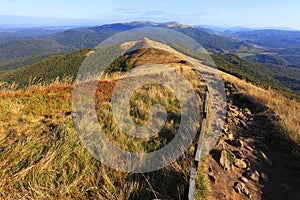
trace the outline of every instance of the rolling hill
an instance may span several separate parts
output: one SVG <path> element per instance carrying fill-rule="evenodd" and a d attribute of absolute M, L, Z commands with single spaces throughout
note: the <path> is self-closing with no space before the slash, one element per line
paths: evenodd
<path fill-rule="evenodd" d="M 17 40 L 11 41 L 4 43 L 0 43 L 0 62 L 6 62 L 6 61 L 15 59 L 22 58 L 39 54 L 51 54 L 69 51 L 75 50 L 74 49 L 70 47 L 64 46 L 60 44 L 54 40 L 48 39 L 40 39 L 34 38 L 36 39 L 22 40 Z"/>
<path fill-rule="evenodd" d="M 252 51 L 252 46 L 244 42 L 233 39 L 208 32 L 203 29 L 182 25 L 176 22 L 166 23 L 140 22 L 133 22 L 131 23 L 121 23 L 111 24 L 95 27 L 77 29 L 73 29 L 39 38 L 20 40 L 16 39 L 16 40 L 0 43 L 0 49 L 3 49 L 0 53 L 0 62 L 8 61 L 8 60 L 45 53 L 55 53 L 66 52 L 82 48 L 93 48 L 99 44 L 100 42 L 116 33 L 136 28 L 147 27 L 156 27 L 169 28 L 183 33 L 193 38 L 204 47 L 213 52 L 237 52 L 241 48 L 247 49 L 245 51 Z"/>
<path fill-rule="evenodd" d="M 276 30 L 270 29 L 268 30 L 261 30 L 249 31 L 245 31 L 234 33 L 234 36 L 255 44 L 262 46 L 273 48 L 299 48 L 300 44 L 300 32 L 298 31 L 290 31 Z"/>
<path fill-rule="evenodd" d="M 53 80 L 57 78 L 61 80 L 67 77 L 75 78 L 79 68 L 87 54 L 92 49 L 82 49 L 84 50 L 79 50 L 72 53 L 68 53 L 53 55 L 43 59 L 33 64 L 23 67 L 14 70 L 2 71 L 0 75 L 0 82 L 5 82 L 9 84 L 17 83 L 18 87 L 16 88 L 25 88 L 29 85 L 35 83 L 30 83 L 30 79 L 31 80 L 35 79 L 35 81 L 44 83 L 48 83 Z"/>
<path fill-rule="evenodd" d="M 27 198 L 32 199 L 112 199 L 116 200 L 127 199 L 186 199 L 191 167 L 194 163 L 195 144 L 193 144 L 180 159 L 163 169 L 154 172 L 138 174 L 120 172 L 104 165 L 92 156 L 81 141 L 74 125 L 73 118 L 80 117 L 80 113 L 72 112 L 72 85 L 57 82 L 53 84 L 37 84 L 20 91 L 0 90 L 0 198 L 9 199 Z M 201 199 L 209 198 L 232 197 L 239 199 L 251 198 L 260 199 L 274 194 L 297 198 L 299 182 L 299 136 L 298 129 L 300 104 L 283 96 L 275 90 L 260 88 L 226 73 L 220 73 L 224 80 L 237 85 L 241 91 L 261 101 L 270 107 L 270 110 L 263 110 L 249 102 L 243 94 L 239 94 L 231 87 L 227 87 L 228 103 L 226 126 L 220 133 L 220 143 L 211 152 L 198 170 L 196 180 L 196 198 Z M 138 139 L 130 137 L 121 131 L 113 121 L 110 99 L 116 83 L 116 79 L 107 79 L 99 82 L 94 100 L 96 104 L 95 110 L 101 126 L 106 132 L 106 136 L 123 149 L 140 152 L 151 152 L 164 146 L 174 137 L 179 126 L 181 112 L 178 100 L 170 90 L 156 86 L 147 86 L 137 89 L 130 101 L 132 119 L 141 124 L 147 124 L 150 119 L 148 110 L 155 104 L 163 105 L 168 112 L 168 119 L 163 130 L 153 137 L 145 139 Z M 198 95 L 199 105 L 202 109 L 206 83 L 202 80 L 202 74 L 194 70 L 190 64 L 194 59 L 188 58 L 165 44 L 145 40 L 131 43 L 145 47 L 160 47 L 171 51 L 157 50 L 153 48 L 144 48 L 124 56 L 125 62 L 134 68 L 142 64 L 163 63 L 181 72 L 193 85 Z M 74 74 L 91 49 L 85 49 L 77 52 L 54 55 L 29 66 L 5 72 L 10 74 L 4 80 L 10 77 L 17 81 L 24 80 L 34 73 L 44 80 Z M 236 64 L 237 75 L 254 69 L 244 69 L 249 63 L 231 55 L 227 55 L 222 62 L 230 67 L 231 63 Z M 114 65 L 110 73 L 123 71 L 122 65 Z M 272 109 L 278 113 L 279 117 L 269 115 Z M 209 107 L 209 120 L 212 114 L 213 107 Z M 215 69 L 208 68 L 210 73 L 216 73 Z M 87 83 L 86 92 L 90 91 Z"/>
<path fill-rule="evenodd" d="M 14 40 L 23 39 L 31 39 L 33 38 L 45 36 L 53 34 L 60 32 L 62 32 L 66 30 L 66 28 L 56 27 L 48 27 L 43 28 L 31 28 L 16 30 L 1 30 L 0 28 L 0 43 L 6 42 Z"/>
<path fill-rule="evenodd" d="M 0 65 L 0 71 L 8 70 L 12 70 L 16 69 L 33 64 L 41 60 L 50 56 L 49 54 L 38 54 L 38 55 L 23 57 L 25 58 L 21 58 L 10 60 L 5 62 L 1 62 Z"/>
<path fill-rule="evenodd" d="M 299 69 L 286 66 L 256 63 L 243 59 L 236 55 L 232 54 L 225 54 L 223 55 L 212 55 L 212 59 L 213 58 L 218 68 L 221 70 L 234 75 L 242 79 L 244 79 L 265 88 L 271 87 L 278 90 L 282 92 L 289 97 L 299 99 L 300 85 L 300 71 Z"/>
<path fill-rule="evenodd" d="M 45 57 L 39 54 L 53 54 L 65 52 L 71 52 L 83 48 L 93 48 L 102 41 L 114 34 L 135 28 L 148 27 L 159 27 L 172 29 L 183 33 L 191 37 L 201 44 L 212 54 L 215 54 L 214 58 L 221 69 L 226 69 L 227 72 L 234 72 L 239 71 L 239 74 L 243 74 L 243 77 L 254 82 L 267 85 L 272 85 L 276 88 L 289 88 L 298 93 L 300 89 L 300 75 L 298 69 L 300 65 L 300 59 L 299 48 L 295 48 L 298 44 L 299 32 L 293 31 L 263 30 L 252 31 L 252 30 L 234 33 L 229 36 L 225 33 L 221 34 L 216 34 L 203 29 L 180 24 L 176 22 L 160 23 L 149 22 L 136 22 L 109 24 L 101 26 L 85 28 L 73 29 L 45 36 L 28 40 L 16 40 L 3 43 L 0 43 L 0 70 L 8 70 L 32 64 Z M 297 41 L 290 46 L 290 40 Z M 232 54 L 242 55 L 240 59 Z M 259 47 L 254 45 L 263 45 Z"/>
<path fill-rule="evenodd" d="M 0 82 L 6 82 L 9 84 L 17 83 L 18 88 L 26 88 L 28 85 L 31 79 L 35 78 L 36 81 L 48 82 L 58 77 L 61 80 L 67 77 L 76 77 L 77 72 L 82 62 L 86 55 L 91 49 L 83 49 L 74 52 L 52 55 L 43 55 L 33 56 L 21 59 L 14 60 L 0 64 L 0 69 L 12 69 L 10 70 L 4 70 L 0 75 Z M 271 65 L 267 66 L 262 64 L 249 61 L 241 58 L 233 54 L 214 54 L 212 57 L 218 68 L 223 71 L 229 73 L 263 87 L 266 88 L 271 87 L 284 93 L 286 96 L 299 99 L 300 85 L 300 70 L 292 67 L 283 67 L 279 65 Z M 130 69 L 125 61 L 124 57 L 117 60 L 112 65 L 111 71 L 114 71 L 113 68 L 119 69 L 121 65 L 125 69 Z M 173 47 L 189 55 L 190 52 L 177 46 Z M 201 59 L 198 56 L 197 59 Z"/>
<path fill-rule="evenodd" d="M 258 45 L 262 48 L 261 51 L 254 52 L 255 56 L 250 56 L 250 59 L 266 65 L 275 64 L 285 66 L 289 66 L 293 67 L 300 68 L 300 55 L 299 51 L 300 45 L 300 31 L 293 31 L 279 30 L 267 29 L 265 30 L 245 31 L 234 33 L 228 34 L 232 37 L 248 43 Z"/>
<path fill-rule="evenodd" d="M 31 86 L 24 91 L 11 92 L 0 90 L 0 177 L 0 198 L 13 199 L 19 196 L 38 199 L 42 198 L 73 199 L 142 199 L 149 200 L 154 198 L 175 199 L 181 199 L 185 197 L 188 184 L 189 169 L 192 164 L 193 147 L 189 148 L 183 156 L 166 168 L 152 172 L 141 174 L 136 174 L 120 172 L 104 165 L 93 157 L 87 150 L 81 141 L 75 128 L 73 118 L 75 114 L 72 110 L 72 85 L 60 83 Z M 164 106 L 168 114 L 168 119 L 163 129 L 152 138 L 148 139 L 137 139 L 130 137 L 116 126 L 111 126 L 112 120 L 110 99 L 115 85 L 115 80 L 99 81 L 95 102 L 97 102 L 96 110 L 98 118 L 103 122 L 102 127 L 106 132 L 109 138 L 122 148 L 132 151 L 143 152 L 150 152 L 165 146 L 176 135 L 179 125 L 181 110 L 177 99 L 171 91 L 161 86 L 144 86 L 135 92 L 134 96 L 130 102 L 132 108 L 131 112 L 135 120 L 142 124 L 148 123 L 150 119 L 147 110 L 155 103 Z M 40 77 L 60 76 L 66 73 L 70 75 L 77 70 L 84 58 L 90 50 L 86 49 L 69 54 L 55 55 L 41 61 L 34 65 L 9 71 L 12 78 L 21 75 L 25 77 L 37 72 Z M 162 63 L 164 56 L 169 55 L 168 64 L 181 71 L 183 75 L 192 80 L 191 84 L 196 88 L 199 104 L 202 108 L 201 96 L 205 93 L 205 87 L 199 74 L 184 63 L 178 63 L 180 60 L 177 55 L 161 51 L 145 51 L 141 60 L 137 60 L 141 52 L 134 52 L 131 56 L 132 63 Z M 204 183 L 199 180 L 199 191 L 206 192 L 201 187 Z M 87 82 L 86 92 L 90 92 Z M 146 59 L 148 54 L 153 59 Z M 157 99 L 157 95 L 164 97 Z M 150 185 L 153 190 L 148 190 Z M 159 72 L 153 72 L 155 76 Z M 159 45 L 165 47 L 164 43 Z"/>

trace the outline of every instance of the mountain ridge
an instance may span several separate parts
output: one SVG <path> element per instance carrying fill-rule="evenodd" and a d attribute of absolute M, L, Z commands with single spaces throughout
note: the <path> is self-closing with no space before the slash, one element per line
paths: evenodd
<path fill-rule="evenodd" d="M 190 169 L 194 162 L 194 153 L 195 149 L 193 144 L 179 160 L 162 170 L 144 174 L 122 173 L 106 166 L 94 158 L 85 148 L 75 128 L 73 118 L 82 115 L 72 111 L 72 84 L 59 82 L 49 83 L 38 82 L 25 89 L 18 91 L 0 90 L 0 167 L 2 174 L 0 181 L 1 192 L 0 197 L 14 199 L 23 196 L 36 199 L 45 198 L 57 198 L 62 199 L 75 198 L 98 199 L 143 199 L 148 200 L 156 198 L 165 199 L 185 199 L 189 183 Z M 295 114 L 300 107 L 299 103 L 283 97 L 275 91 L 263 89 L 223 72 L 218 72 L 223 77 L 227 84 L 231 82 L 237 84 L 240 89 L 255 97 L 259 97 L 273 109 L 275 108 L 283 119 L 269 118 L 269 111 L 262 110 L 248 102 L 244 96 L 233 91 L 233 87 L 227 87 L 228 103 L 228 109 L 220 113 L 227 113 L 226 126 L 219 132 L 220 142 L 210 153 L 207 160 L 199 167 L 196 179 L 196 197 L 200 199 L 211 197 L 215 199 L 225 198 L 244 199 L 250 197 L 263 200 L 269 191 L 279 193 L 286 197 L 285 193 L 292 187 L 289 196 L 299 193 L 296 189 L 298 185 L 293 179 L 298 177 L 288 173 L 300 174 L 299 165 L 300 161 L 297 157 L 298 145 L 290 145 L 298 142 L 289 138 L 297 135 L 296 123 L 289 127 L 293 132 L 289 137 L 284 129 L 277 128 L 292 119 L 298 122 L 299 118 L 291 117 L 292 105 L 296 106 Z M 130 101 L 132 117 L 138 112 L 140 119 L 150 119 L 148 111 L 153 104 L 171 103 L 173 107 L 166 107 L 170 114 L 170 123 L 159 136 L 142 141 L 143 148 L 151 152 L 165 144 L 156 139 L 162 137 L 163 141 L 168 141 L 180 122 L 180 111 L 177 99 L 170 95 L 170 91 L 160 88 L 153 91 L 154 87 L 146 86 L 134 92 L 140 98 Z M 123 149 L 130 148 L 140 150 L 139 141 L 124 136 L 113 123 L 113 118 L 110 99 L 118 79 L 107 79 L 100 81 L 94 98 L 99 121 L 103 119 L 102 127 L 109 132 L 105 134 Z M 128 51 L 136 47 L 148 55 L 153 54 L 146 49 L 164 49 L 168 48 L 176 59 L 169 61 L 174 63 L 173 67 L 189 78 L 195 86 L 196 94 L 205 94 L 206 84 L 199 73 L 186 63 L 178 63 L 177 61 L 183 59 L 190 62 L 200 62 L 186 56 L 180 57 L 181 53 L 163 44 L 145 39 L 121 44 L 120 47 Z M 46 72 L 52 75 L 56 72 L 58 63 L 67 69 L 75 69 L 81 61 L 74 65 L 69 61 L 91 55 L 91 49 L 87 49 L 74 55 L 62 54 L 60 59 L 56 56 L 51 60 L 55 65 L 46 66 L 47 60 L 40 62 L 40 69 L 46 67 Z M 212 103 L 209 107 L 208 119 L 213 120 L 212 110 L 216 109 Z M 140 65 L 146 64 L 138 52 L 131 52 L 133 57 L 142 59 Z M 159 56 L 155 56 L 151 59 L 151 63 L 160 62 Z M 203 108 L 202 101 L 204 97 L 199 96 L 199 107 Z M 204 66 L 212 74 L 218 70 Z M 210 89 L 211 97 L 215 96 Z M 210 193 L 209 189 L 213 189 L 214 193 Z M 287 108 L 281 108 L 283 103 Z M 161 54 L 160 50 L 155 54 Z"/>
<path fill-rule="evenodd" d="M 60 33 L 52 34 L 48 36 L 44 36 L 42 39 L 51 43 L 55 42 L 59 44 L 56 48 L 52 48 L 52 51 L 57 53 L 69 51 L 68 49 L 74 50 L 80 48 L 92 48 L 98 45 L 100 42 L 114 34 L 124 31 L 136 28 L 149 27 L 154 27 L 169 28 L 186 34 L 194 39 L 204 47 L 212 51 L 218 52 L 222 52 L 225 50 L 234 51 L 240 47 L 240 46 L 244 46 L 250 49 L 251 46 L 237 40 L 232 39 L 218 35 L 212 34 L 204 30 L 193 27 L 180 24 L 176 22 L 158 23 L 150 22 L 134 22 L 130 23 L 121 23 L 109 24 L 101 26 L 96 26 L 87 28 L 75 29 L 68 30 Z M 33 55 L 37 53 L 45 53 L 43 48 L 39 49 L 34 47 L 26 46 L 20 48 L 20 53 L 15 54 L 13 58 L 20 58 L 26 55 Z M 1 49 L 7 49 L 7 47 L 13 46 L 14 41 L 10 41 L 5 43 L 1 43 L 0 46 Z M 0 60 L 5 61 L 12 59 L 12 56 L 10 55 L 3 54 Z M 24 44 L 24 41 L 38 43 L 40 39 L 35 38 L 30 40 L 21 40 Z M 28 49 L 25 51 L 21 50 L 24 48 Z M 43 47 L 48 46 L 45 43 Z"/>

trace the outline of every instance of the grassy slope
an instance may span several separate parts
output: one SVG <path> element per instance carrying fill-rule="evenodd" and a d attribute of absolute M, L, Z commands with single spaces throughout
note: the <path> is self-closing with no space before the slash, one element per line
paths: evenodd
<path fill-rule="evenodd" d="M 117 172 L 102 165 L 89 154 L 80 141 L 74 128 L 72 118 L 70 114 L 71 108 L 71 86 L 59 84 L 47 87 L 36 87 L 23 92 L 4 93 L 0 95 L 0 198 L 13 199 L 26 197 L 35 199 L 39 198 L 88 199 L 138 199 L 166 198 L 178 198 L 184 195 L 184 188 L 187 184 L 188 179 L 189 153 L 183 159 L 169 167 L 154 173 L 149 173 L 141 175 L 135 175 Z M 284 125 L 293 130 L 299 130 L 291 124 L 299 125 L 299 118 L 295 115 L 300 108 L 299 103 L 287 99 L 273 91 L 263 90 L 230 76 L 224 76 L 229 80 L 237 83 L 242 90 L 270 105 L 285 116 L 281 120 L 291 119 L 296 120 Z M 107 96 L 102 93 L 109 93 L 114 84 L 110 82 L 104 82 L 100 88 L 101 96 Z M 161 103 L 172 101 L 172 96 L 167 97 L 166 92 L 161 91 L 166 98 Z M 140 97 L 144 98 L 149 97 L 149 91 L 140 93 Z M 120 141 L 123 137 L 114 137 Z M 135 106 L 138 101 L 132 101 Z M 158 143 L 152 143 L 155 147 Z M 203 190 L 207 190 L 202 184 Z M 286 108 L 281 107 L 286 104 Z M 191 148 L 189 152 L 194 152 Z M 268 98 L 271 96 L 276 98 Z"/>
<path fill-rule="evenodd" d="M 74 127 L 71 112 L 71 101 L 72 89 L 70 85 L 59 84 L 47 86 L 32 86 L 21 92 L 14 92 L 0 91 L 0 198 L 13 199 L 24 197 L 36 199 L 41 198 L 49 199 L 53 198 L 62 199 L 146 199 L 162 198 L 167 199 L 182 199 L 185 195 L 185 190 L 188 184 L 189 169 L 192 163 L 192 158 L 194 151 L 193 147 L 179 160 L 170 166 L 156 172 L 138 175 L 118 172 L 103 165 L 92 157 L 82 144 Z M 180 120 L 180 109 L 177 108 L 178 104 L 171 92 L 161 88 L 148 87 L 137 91 L 131 102 L 132 109 L 130 113 L 138 119 L 134 120 L 139 124 L 147 123 L 149 119 L 149 108 L 154 102 L 165 106 L 170 115 L 170 119 L 158 137 L 147 140 L 133 140 L 115 127 L 112 123 L 111 106 L 109 101 L 114 82 L 106 81 L 99 84 L 98 97 L 103 97 L 97 100 L 99 119 L 103 119 L 103 127 L 111 134 L 107 135 L 117 144 L 124 148 L 147 152 L 164 146 L 175 134 Z M 85 50 L 69 54 L 56 55 L 30 66 L 16 70 L 10 71 L 12 77 L 21 77 L 25 84 L 28 77 L 38 69 L 39 75 L 48 78 L 70 69 L 74 70 L 81 65 L 79 63 L 89 50 Z M 204 92 L 203 82 L 193 81 L 199 94 Z M 192 71 L 186 71 L 187 78 L 200 81 L 199 77 L 195 78 Z M 157 95 L 165 97 L 156 99 Z M 77 64 L 74 65 L 74 58 Z M 14 79 L 21 83 L 19 79 Z"/>
<path fill-rule="evenodd" d="M 175 163 L 171 166 L 157 172 L 140 175 L 135 175 L 117 172 L 102 165 L 90 155 L 81 142 L 73 125 L 72 117 L 69 114 L 71 110 L 71 87 L 67 86 L 59 86 L 57 87 L 37 89 L 30 91 L 14 93 L 0 97 L 0 117 L 1 121 L 0 136 L 0 147 L 1 151 L 0 156 L 0 197 L 4 197 L 7 199 L 14 199 L 23 197 L 38 198 L 58 198 L 69 199 L 73 198 L 92 199 L 151 199 L 157 196 L 163 198 L 173 198 L 177 199 L 183 197 L 183 193 L 188 180 L 188 167 L 189 163 L 183 158 L 182 163 Z M 109 92 L 110 83 L 105 83 L 104 91 Z M 119 136 L 120 141 L 125 138 Z M 159 143 L 153 143 L 153 145 L 159 145 Z M 158 192 L 154 194 L 151 190 Z M 114 134 L 119 134 L 116 130 Z"/>
<path fill-rule="evenodd" d="M 64 54 L 59 54 L 51 56 L 40 61 L 34 64 L 14 70 L 6 71 L 1 72 L 0 77 L 0 82 L 6 82 L 9 84 L 16 83 L 18 86 L 18 88 L 24 88 L 31 84 L 29 80 L 35 78 L 35 81 L 41 81 L 46 83 L 52 80 L 57 78 L 62 79 L 66 77 L 76 77 L 78 70 L 86 55 L 91 49 L 84 49 L 75 52 Z"/>
<path fill-rule="evenodd" d="M 22 92 L 5 93 L 0 95 L 0 192 L 0 197 L 13 198 L 20 198 L 25 196 L 33 198 L 70 198 L 127 199 L 178 198 L 184 196 L 184 188 L 187 184 L 189 171 L 188 167 L 192 149 L 180 161 L 165 169 L 157 172 L 141 175 L 134 175 L 117 172 L 102 165 L 87 152 L 80 141 L 76 132 L 70 115 L 71 107 L 71 87 L 67 85 L 57 85 L 59 86 L 38 87 Z M 75 67 L 79 67 L 86 54 L 90 50 L 82 50 L 74 53 L 55 55 L 31 66 L 11 71 L 11 77 L 20 77 L 14 80 L 23 82 L 25 87 L 31 74 L 39 72 L 38 76 L 44 76 L 44 80 L 59 75 L 65 76 L 66 69 L 70 69 L 70 73 L 77 72 Z M 293 110 L 283 112 L 290 121 L 283 121 L 284 126 L 295 130 L 293 124 L 299 127 L 298 119 L 287 113 L 297 113 L 298 107 Z M 161 146 L 163 140 L 153 140 L 148 149 L 141 149 L 142 140 L 135 148 L 142 150 L 150 150 Z M 122 140 L 127 140 L 118 129 L 110 136 L 121 144 Z M 174 102 L 173 96 L 167 96 L 168 92 L 158 90 L 158 95 L 162 94 L 165 98 L 159 103 Z M 274 102 L 274 105 L 299 105 L 279 95 L 282 101 Z M 147 100 L 143 108 L 149 106 L 148 100 L 157 100 L 146 93 L 141 92 L 138 96 Z M 142 119 L 147 120 L 147 108 L 140 111 L 133 109 L 134 113 L 139 114 Z M 110 105 L 108 101 L 102 108 L 109 117 Z M 105 92 L 111 91 L 111 83 L 105 83 L 103 87 Z M 139 101 L 132 101 L 133 107 L 140 107 Z M 169 128 L 164 131 L 171 132 L 174 125 L 170 124 Z M 267 99 L 277 93 L 268 94 Z M 260 91 L 257 98 L 264 93 Z M 8 80 L 7 73 L 4 80 Z M 134 141 L 126 141 L 132 144 Z M 177 108 L 172 109 L 177 112 Z M 27 74 L 23 77 L 22 73 Z"/>

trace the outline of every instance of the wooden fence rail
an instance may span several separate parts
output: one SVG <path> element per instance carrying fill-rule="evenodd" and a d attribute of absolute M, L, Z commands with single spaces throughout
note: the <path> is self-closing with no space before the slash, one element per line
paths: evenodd
<path fill-rule="evenodd" d="M 193 167 L 191 168 L 190 173 L 189 190 L 187 199 L 189 200 L 193 200 L 195 199 L 196 183 L 197 171 L 199 163 L 201 159 L 201 155 L 203 146 L 203 141 L 206 128 L 207 119 L 208 115 L 208 111 L 209 103 L 208 104 L 209 98 L 209 92 L 207 88 L 205 96 L 205 100 L 203 114 L 203 120 L 201 125 L 201 129 L 197 143 L 197 148 L 194 159 L 195 163 Z"/>

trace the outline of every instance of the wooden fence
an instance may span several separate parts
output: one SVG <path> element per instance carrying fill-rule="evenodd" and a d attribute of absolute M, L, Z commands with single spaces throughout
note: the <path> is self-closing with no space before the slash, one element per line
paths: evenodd
<path fill-rule="evenodd" d="M 195 199 L 196 183 L 197 171 L 199 163 L 201 159 L 201 154 L 203 146 L 203 141 L 206 128 L 207 119 L 208 115 L 209 99 L 209 91 L 210 90 L 206 89 L 205 100 L 203 115 L 203 119 L 201 127 L 201 129 L 197 143 L 197 147 L 194 159 L 194 166 L 191 168 L 190 173 L 189 189 L 188 194 L 188 200 L 193 200 Z"/>

